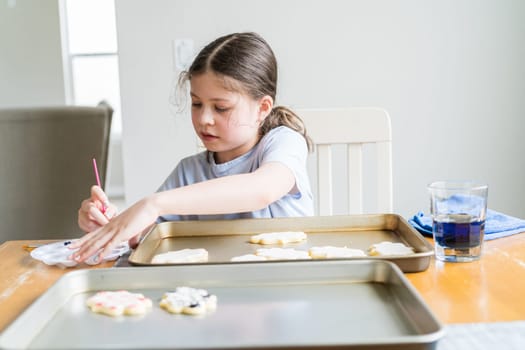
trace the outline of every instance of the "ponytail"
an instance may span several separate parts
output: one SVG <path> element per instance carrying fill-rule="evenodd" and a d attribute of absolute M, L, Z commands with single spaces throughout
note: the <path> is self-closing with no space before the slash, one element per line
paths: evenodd
<path fill-rule="evenodd" d="M 313 143 L 311 139 L 308 135 L 304 124 L 300 117 L 287 107 L 281 106 L 275 106 L 272 110 L 270 114 L 266 117 L 260 127 L 259 132 L 261 136 L 263 136 L 273 129 L 279 126 L 285 126 L 290 128 L 296 131 L 302 135 L 305 139 L 309 151 L 313 151 Z"/>

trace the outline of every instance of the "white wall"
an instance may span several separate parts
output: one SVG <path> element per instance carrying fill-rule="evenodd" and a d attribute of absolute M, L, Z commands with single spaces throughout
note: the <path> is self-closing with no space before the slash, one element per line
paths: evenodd
<path fill-rule="evenodd" d="M 393 127 L 394 201 L 395 212 L 408 216 L 420 210 L 428 211 L 426 184 L 432 180 L 450 178 L 472 178 L 487 182 L 490 187 L 489 208 L 525 218 L 525 161 L 522 134 L 525 129 L 525 44 L 525 2 L 518 0 L 485 1 L 479 0 L 358 0 L 354 1 L 334 0 L 268 0 L 264 1 L 226 0 L 221 1 L 207 0 L 116 0 L 122 98 L 124 167 L 127 199 L 133 201 L 155 190 L 180 158 L 195 151 L 195 138 L 187 115 L 175 115 L 169 100 L 176 76 L 172 54 L 172 40 L 179 38 L 193 38 L 197 50 L 217 36 L 234 31 L 257 31 L 267 39 L 274 49 L 280 65 L 280 89 L 277 103 L 294 107 L 381 106 L 390 112 Z"/>
<path fill-rule="evenodd" d="M 34 106 L 43 105 L 59 105 L 65 103 L 64 86 L 61 50 L 58 0 L 18 0 L 16 1 L 2 1 L 0 8 L 0 107 Z"/>

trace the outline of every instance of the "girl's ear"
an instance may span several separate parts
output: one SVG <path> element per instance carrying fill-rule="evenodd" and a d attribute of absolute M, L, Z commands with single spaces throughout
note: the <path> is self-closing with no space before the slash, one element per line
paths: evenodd
<path fill-rule="evenodd" d="M 266 95 L 260 99 L 259 104 L 259 122 L 262 122 L 271 112 L 273 108 L 273 98 L 268 95 Z"/>

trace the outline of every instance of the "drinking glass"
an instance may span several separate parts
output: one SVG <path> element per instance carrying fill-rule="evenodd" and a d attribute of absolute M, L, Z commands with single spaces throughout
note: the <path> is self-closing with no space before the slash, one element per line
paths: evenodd
<path fill-rule="evenodd" d="M 487 206 L 488 185 L 474 182 L 475 181 L 437 181 L 428 185 L 430 197 L 430 210 L 432 218 L 432 227 L 436 258 L 441 261 L 458 262 L 467 262 L 477 260 L 481 257 L 484 235 Z"/>

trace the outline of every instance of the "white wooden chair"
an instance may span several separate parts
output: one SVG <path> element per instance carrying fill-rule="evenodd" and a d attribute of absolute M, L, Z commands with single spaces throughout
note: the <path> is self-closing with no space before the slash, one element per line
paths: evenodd
<path fill-rule="evenodd" d="M 377 209 L 373 212 L 380 213 L 389 213 L 393 211 L 391 136 L 391 124 L 389 115 L 385 110 L 378 108 L 347 108 L 345 109 L 297 109 L 296 112 L 304 122 L 307 132 L 312 139 L 316 149 L 317 157 L 317 193 L 318 197 L 317 206 L 319 215 L 334 215 L 333 200 L 332 146 L 338 144 L 346 144 L 348 156 L 347 162 L 348 172 L 348 214 L 363 214 L 363 145 L 374 142 L 376 149 L 377 165 Z"/>

